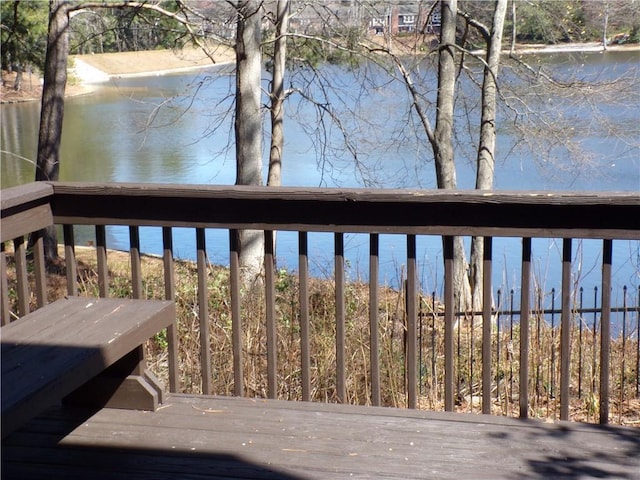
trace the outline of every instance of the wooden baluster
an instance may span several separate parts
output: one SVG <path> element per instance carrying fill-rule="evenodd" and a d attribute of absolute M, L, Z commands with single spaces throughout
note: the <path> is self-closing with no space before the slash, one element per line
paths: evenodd
<path fill-rule="evenodd" d="M 335 243 L 335 294 L 336 308 L 335 312 L 336 328 L 336 394 L 338 402 L 342 403 L 346 402 L 346 386 L 345 363 L 345 311 L 344 284 L 345 280 L 344 263 L 344 233 L 335 233 L 334 241 Z"/>
<path fill-rule="evenodd" d="M 299 279 L 300 289 L 299 293 L 300 311 L 300 332 L 301 354 L 302 384 L 302 397 L 303 401 L 311 401 L 311 395 L 310 351 L 309 332 L 309 311 L 308 266 L 308 236 L 307 232 L 299 232 L 298 238 L 299 248 Z"/>
<path fill-rule="evenodd" d="M 520 343 L 519 376 L 519 414 L 520 418 L 528 418 L 529 394 L 529 337 L 530 303 L 531 257 L 531 238 L 523 238 L 521 277 L 520 319 Z"/>
<path fill-rule="evenodd" d="M 244 389 L 243 380 L 242 331 L 242 324 L 240 304 L 241 299 L 240 282 L 239 247 L 239 232 L 235 230 L 230 230 L 230 278 L 231 296 L 232 318 L 232 338 L 233 354 L 234 376 L 234 394 L 237 396 L 243 396 Z"/>
<path fill-rule="evenodd" d="M 73 225 L 65 224 L 63 227 L 63 232 L 64 240 L 66 277 L 67 293 L 71 296 L 75 296 L 78 294 L 77 281 L 77 266 L 75 254 L 75 238 Z"/>
<path fill-rule="evenodd" d="M 165 293 L 165 299 L 170 300 L 175 300 L 175 274 L 173 256 L 173 240 L 171 227 L 163 227 L 162 231 L 163 235 L 163 259 L 164 271 Z M 167 327 L 168 359 L 169 381 L 169 390 L 172 392 L 178 392 L 180 388 L 179 368 L 178 347 L 179 344 L 177 331 L 178 327 L 176 323 Z"/>
<path fill-rule="evenodd" d="M 18 313 L 19 317 L 22 317 L 29 313 L 30 308 L 29 305 L 29 295 L 27 268 L 25 237 L 20 237 L 14 240 L 14 256 L 17 286 L 18 304 Z"/>
<path fill-rule="evenodd" d="M 109 287 L 108 276 L 107 257 L 106 234 L 106 229 L 104 225 L 96 225 L 96 249 L 98 272 L 99 296 L 105 298 L 109 296 Z"/>
<path fill-rule="evenodd" d="M 202 379 L 202 392 L 206 395 L 212 394 L 211 352 L 209 342 L 209 316 L 208 291 L 207 278 L 208 280 L 206 249 L 205 232 L 205 228 L 196 228 L 197 263 L 199 318 L 200 340 L 200 352 Z"/>
<path fill-rule="evenodd" d="M 44 244 L 43 231 L 40 231 L 32 233 L 33 239 L 32 251 L 34 266 L 35 284 L 37 307 L 41 308 L 47 304 L 46 268 L 44 253 Z"/>
<path fill-rule="evenodd" d="M 491 356 L 492 306 L 491 302 L 492 292 L 492 237 L 483 237 L 484 246 L 483 261 L 483 311 L 482 360 L 482 414 L 491 414 Z"/>
<path fill-rule="evenodd" d="M 454 407 L 454 323 L 455 316 L 454 303 L 453 274 L 454 268 L 454 237 L 450 236 L 445 236 L 443 240 L 444 250 L 444 273 L 445 277 L 444 282 L 444 297 L 445 315 L 444 319 L 445 325 L 444 341 L 445 359 L 445 411 L 453 411 Z"/>
<path fill-rule="evenodd" d="M 416 259 L 416 239 L 415 235 L 407 235 L 407 277 L 406 294 L 407 330 L 406 360 L 407 382 L 407 404 L 408 408 L 417 408 L 417 402 L 417 307 L 417 282 Z"/>
<path fill-rule="evenodd" d="M 370 352 L 371 374 L 371 400 L 373 405 L 377 406 L 381 405 L 380 379 L 379 360 L 379 334 L 378 330 L 379 278 L 379 234 L 370 234 L 370 240 L 369 271 L 369 306 L 370 328 Z"/>
<path fill-rule="evenodd" d="M 497 293 L 496 308 L 495 312 L 496 318 L 496 374 L 495 378 L 496 384 L 496 401 L 500 403 L 500 386 L 501 376 L 500 372 L 501 352 L 501 347 L 502 343 L 501 338 L 501 314 L 502 298 L 501 300 L 502 292 L 499 288 L 496 293 Z M 506 386 L 505 388 L 505 394 L 506 392 Z"/>
<path fill-rule="evenodd" d="M 572 322 L 571 301 L 571 270 L 572 248 L 572 239 L 566 237 L 563 241 L 562 284 L 561 343 L 561 355 L 560 402 L 560 420 L 569 420 L 570 394 L 570 375 L 571 337 Z M 551 373 L 555 376 L 555 371 Z"/>
<path fill-rule="evenodd" d="M 513 327 L 514 323 L 514 300 L 515 294 L 514 289 L 511 289 L 509 293 L 509 339 L 511 347 L 508 352 L 510 374 L 509 375 L 509 395 L 507 400 L 508 404 L 508 410 L 507 414 L 509 417 L 512 410 L 513 394 L 514 389 L 513 388 L 514 377 L 513 372 L 513 363 L 514 357 L 512 348 L 514 344 L 514 331 Z"/>
<path fill-rule="evenodd" d="M 431 295 L 431 308 L 432 312 L 431 319 L 432 320 L 431 327 L 431 382 L 430 387 L 431 391 L 430 406 L 432 408 L 432 402 L 433 398 L 438 396 L 438 376 L 436 373 L 436 367 L 438 363 L 438 357 L 436 344 L 437 338 L 437 330 L 436 325 L 438 314 L 436 307 L 436 294 L 434 290 Z"/>
<path fill-rule="evenodd" d="M 606 238 L 603 242 L 602 290 L 601 311 L 601 338 L 600 361 L 600 396 L 599 419 L 599 424 L 608 424 L 609 420 L 609 389 L 610 347 L 611 340 L 610 325 L 611 299 L 611 277 L 612 255 L 612 240 Z"/>
<path fill-rule="evenodd" d="M 129 226 L 130 248 L 130 258 L 131 270 L 132 290 L 133 298 L 138 299 L 142 298 L 142 278 L 141 269 L 140 246 L 139 226 Z"/>
<path fill-rule="evenodd" d="M 275 279 L 274 236 L 273 231 L 264 231 L 265 253 L 264 259 L 265 277 L 266 322 L 267 350 L 267 364 L 268 398 L 274 399 L 277 398 L 277 336 L 275 304 Z"/>
<path fill-rule="evenodd" d="M 583 331 L 584 327 L 583 314 L 583 296 L 584 292 L 583 287 L 580 287 L 579 292 L 579 306 L 578 310 L 579 314 L 579 333 L 578 343 L 579 347 L 578 356 L 578 399 L 582 399 L 582 388 L 583 366 Z"/>

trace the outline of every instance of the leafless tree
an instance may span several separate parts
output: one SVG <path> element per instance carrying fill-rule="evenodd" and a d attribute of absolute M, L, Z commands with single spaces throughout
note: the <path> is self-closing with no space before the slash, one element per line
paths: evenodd
<path fill-rule="evenodd" d="M 236 175 L 236 185 L 262 185 L 262 136 L 261 85 L 262 62 L 261 45 L 261 17 L 260 2 L 256 0 L 239 0 L 236 5 L 238 15 L 236 45 L 236 72 L 235 117 Z M 237 232 L 240 261 L 244 281 L 248 282 L 260 272 L 264 250 L 264 238 L 261 231 L 241 230 Z"/>
<path fill-rule="evenodd" d="M 286 93 L 284 86 L 284 80 L 286 64 L 287 37 L 290 9 L 289 0 L 278 0 L 275 15 L 275 35 L 273 61 L 273 69 L 270 93 L 271 140 L 270 144 L 269 167 L 267 185 L 272 186 L 279 186 L 282 182 L 282 161 L 284 146 L 284 105 Z"/>
<path fill-rule="evenodd" d="M 50 10 L 42 96 L 35 178 L 36 181 L 56 181 L 59 177 L 59 171 L 60 159 L 59 155 L 64 113 L 64 96 L 67 78 L 67 62 L 69 35 L 69 2 L 62 0 L 50 0 Z M 57 237 L 55 227 L 49 227 L 44 232 L 45 259 L 49 265 L 58 258 Z"/>
<path fill-rule="evenodd" d="M 499 72 L 502 47 L 502 38 L 507 8 L 507 0 L 496 0 L 491 28 L 475 22 L 473 23 L 480 31 L 486 43 L 486 62 L 484 66 L 483 81 L 481 89 L 481 112 L 479 141 L 477 151 L 476 184 L 475 188 L 481 190 L 492 190 L 494 186 L 497 112 L 497 81 Z M 474 311 L 478 311 L 481 305 L 481 296 L 483 273 L 483 265 L 484 243 L 481 237 L 473 237 L 471 245 L 470 272 Z"/>
<path fill-rule="evenodd" d="M 636 1 L 624 1 L 602 0 L 598 2 L 584 2 L 583 7 L 585 14 L 585 23 L 588 28 L 601 32 L 601 42 L 604 50 L 606 50 L 610 44 L 623 43 L 628 39 L 628 34 L 619 32 L 621 25 L 629 26 L 629 19 L 635 19 L 635 28 L 640 27 L 640 3 Z"/>

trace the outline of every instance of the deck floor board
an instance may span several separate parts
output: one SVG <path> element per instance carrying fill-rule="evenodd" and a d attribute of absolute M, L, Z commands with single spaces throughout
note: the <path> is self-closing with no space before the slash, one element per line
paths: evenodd
<path fill-rule="evenodd" d="M 640 429 L 561 422 L 555 424 L 498 417 L 383 408 L 239 398 L 169 395 L 163 407 L 155 412 L 104 409 L 96 412 L 57 408 L 50 410 L 7 438 L 2 445 L 2 478 L 177 479 L 380 479 L 440 478 L 445 479 L 496 479 L 591 478 L 640 479 Z"/>

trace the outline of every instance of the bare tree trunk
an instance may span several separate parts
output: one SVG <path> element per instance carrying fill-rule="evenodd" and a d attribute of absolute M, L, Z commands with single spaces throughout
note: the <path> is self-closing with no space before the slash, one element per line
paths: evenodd
<path fill-rule="evenodd" d="M 455 88 L 457 71 L 455 60 L 455 52 L 456 32 L 457 0 L 449 0 L 441 2 L 441 16 L 442 20 L 438 72 L 438 87 L 436 117 L 434 133 L 435 142 L 433 142 L 437 184 L 439 189 L 456 189 L 457 185 L 455 165 L 453 141 Z M 455 237 L 454 242 L 454 289 L 458 304 L 462 309 L 467 309 L 471 300 L 471 295 L 466 268 L 466 257 L 462 237 Z"/>
<path fill-rule="evenodd" d="M 511 34 L 510 53 L 512 57 L 515 53 L 515 48 L 517 36 L 517 26 L 516 22 L 517 22 L 516 0 L 511 0 L 512 4 L 511 13 L 512 11 L 512 30 Z"/>
<path fill-rule="evenodd" d="M 256 0 L 239 0 L 236 5 L 238 16 L 236 50 L 236 92 L 235 127 L 236 151 L 236 185 L 262 185 L 262 125 L 260 104 L 261 94 L 261 29 L 260 2 Z M 243 230 L 238 232 L 239 258 L 244 283 L 252 281 L 261 270 L 264 253 L 264 237 L 261 231 Z"/>
<path fill-rule="evenodd" d="M 269 166 L 267 185 L 272 186 L 281 186 L 281 169 L 284 140 L 284 102 L 285 98 L 284 85 L 284 78 L 286 62 L 286 46 L 287 42 L 286 35 L 288 29 L 289 15 L 289 0 L 278 0 L 276 10 L 276 35 L 273 64 L 273 74 L 271 92 L 271 138 Z"/>
<path fill-rule="evenodd" d="M 607 40 L 608 31 L 609 11 L 609 2 L 605 0 L 604 4 L 603 21 L 603 26 L 602 39 L 603 49 L 606 50 L 608 49 Z"/>
<path fill-rule="evenodd" d="M 69 40 L 69 25 L 68 2 L 61 0 L 51 0 L 46 54 L 38 144 L 35 181 L 57 181 L 59 177 L 60 149 L 63 122 L 64 106 L 64 95 L 67 78 L 67 64 Z M 57 241 L 57 235 L 54 227 L 49 227 L 44 233 L 45 260 L 49 263 L 58 258 Z"/>
<path fill-rule="evenodd" d="M 487 50 L 482 89 L 482 100 L 480 134 L 478 147 L 476 181 L 476 189 L 483 190 L 492 190 L 494 183 L 495 161 L 496 126 L 497 78 L 498 77 L 502 43 L 502 37 L 507 7 L 507 0 L 496 0 L 491 31 L 487 40 Z M 482 237 L 473 237 L 471 245 L 470 271 L 473 305 L 474 310 L 478 311 L 482 306 L 482 290 L 484 243 Z"/>
<path fill-rule="evenodd" d="M 270 95 L 271 138 L 267 186 L 280 186 L 282 182 L 282 159 L 284 144 L 284 103 L 285 99 L 284 80 L 286 61 L 287 35 L 289 19 L 290 0 L 278 0 L 276 7 L 276 38 L 274 48 L 272 81 Z M 273 252 L 276 252 L 276 231 L 273 235 Z"/>
<path fill-rule="evenodd" d="M 455 189 L 457 185 L 454 159 L 453 138 L 454 106 L 456 75 L 455 52 L 453 46 L 456 40 L 456 28 L 457 0 L 442 1 L 441 8 L 442 21 L 438 70 L 438 87 L 435 130 L 435 142 L 438 148 L 434 151 L 437 183 L 439 189 Z"/>
<path fill-rule="evenodd" d="M 16 76 L 13 87 L 14 91 L 20 91 L 22 87 L 23 69 L 22 65 L 18 65 L 15 71 L 16 71 Z"/>

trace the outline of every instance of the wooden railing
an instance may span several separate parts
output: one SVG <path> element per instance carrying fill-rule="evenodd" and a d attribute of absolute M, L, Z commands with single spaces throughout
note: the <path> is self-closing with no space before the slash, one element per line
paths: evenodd
<path fill-rule="evenodd" d="M 416 238 L 421 235 L 443 236 L 444 280 L 444 340 L 444 410 L 453 411 L 455 402 L 453 254 L 454 236 L 483 236 L 485 245 L 483 293 L 491 297 L 492 238 L 497 237 L 517 237 L 522 239 L 520 325 L 530 325 L 532 289 L 531 277 L 532 237 L 563 239 L 560 363 L 560 419 L 569 418 L 570 380 L 570 337 L 573 326 L 570 279 L 572 239 L 602 239 L 601 336 L 599 370 L 599 422 L 609 422 L 611 276 L 612 242 L 617 239 L 640 240 L 640 195 L 629 193 L 586 193 L 431 191 L 239 187 L 130 184 L 38 183 L 2 190 L 2 324 L 29 312 L 30 280 L 38 308 L 46 303 L 46 273 L 40 229 L 52 224 L 61 225 L 64 233 L 67 286 L 68 295 L 78 294 L 75 254 L 74 225 L 95 226 L 95 244 L 100 296 L 109 295 L 106 225 L 129 226 L 132 297 L 143 297 L 139 226 L 162 226 L 165 285 L 165 298 L 175 299 L 172 227 L 195 228 L 198 272 L 198 311 L 203 394 L 213 393 L 209 336 L 210 323 L 206 289 L 207 254 L 205 228 L 227 229 L 230 233 L 229 274 L 235 396 L 244 396 L 242 333 L 238 252 L 233 231 L 240 229 L 264 230 L 266 243 L 264 280 L 268 386 L 267 396 L 275 398 L 278 390 L 274 255 L 272 238 L 275 231 L 298 231 L 299 245 L 299 312 L 302 400 L 311 400 L 311 349 L 309 341 L 309 283 L 308 232 L 333 232 L 335 239 L 335 400 L 346 402 L 344 233 L 365 233 L 370 235 L 369 270 L 370 367 L 367 373 L 371 392 L 370 404 L 381 405 L 378 326 L 379 278 L 379 234 L 401 234 L 406 236 L 407 255 L 405 359 L 406 406 L 416 408 L 418 395 L 418 300 L 420 296 L 416 256 Z M 482 413 L 491 412 L 491 342 L 493 311 L 488 300 L 482 310 Z M 529 416 L 529 328 L 520 331 L 519 356 L 528 360 L 519 364 L 519 416 Z M 167 333 L 170 390 L 178 390 L 178 334 L 172 327 Z M 4 242 L 13 241 L 14 250 L 17 301 L 10 300 Z M 27 237 L 32 245 L 34 273 L 28 273 Z"/>

